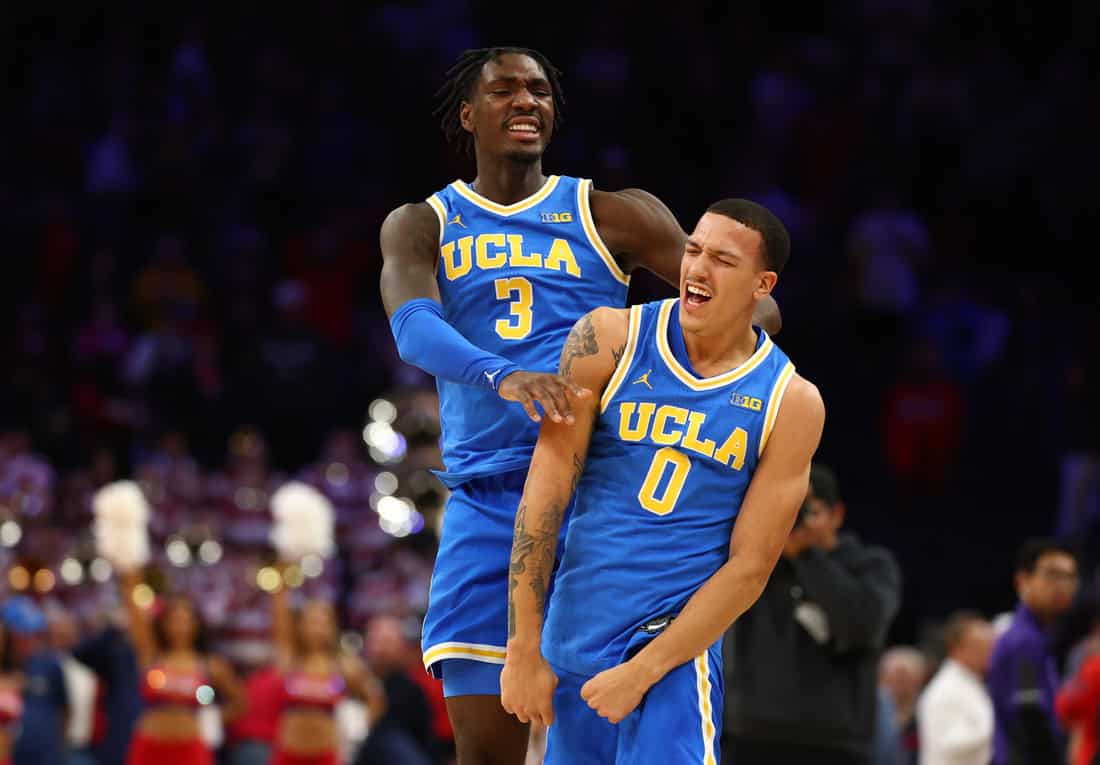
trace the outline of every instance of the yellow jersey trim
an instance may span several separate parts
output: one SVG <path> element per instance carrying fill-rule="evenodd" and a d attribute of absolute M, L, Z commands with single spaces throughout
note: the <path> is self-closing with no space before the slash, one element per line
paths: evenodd
<path fill-rule="evenodd" d="M 426 199 L 426 201 L 436 213 L 439 223 L 439 245 L 441 248 L 446 224 L 446 211 L 442 202 L 435 193 Z"/>
<path fill-rule="evenodd" d="M 623 355 L 619 361 L 600 400 L 600 413 L 605 412 L 614 396 L 622 384 L 631 365 L 637 347 L 641 317 L 641 305 L 636 305 L 629 308 L 628 333 L 625 349 Z"/>
<path fill-rule="evenodd" d="M 502 205 L 486 198 L 471 189 L 461 180 L 454 181 L 451 186 L 458 193 L 470 202 L 485 210 L 501 216 L 510 216 L 529 209 L 543 200 L 553 192 L 559 181 L 559 176 L 551 175 L 547 179 L 542 188 L 530 196 L 511 205 Z"/>
<path fill-rule="evenodd" d="M 430 669 L 432 665 L 442 660 L 455 658 L 472 660 L 496 664 L 504 664 L 506 653 L 506 648 L 502 646 L 456 642 L 446 642 L 434 646 L 423 653 L 423 663 L 426 669 Z"/>
<path fill-rule="evenodd" d="M 711 702 L 711 683 L 709 677 L 709 663 L 707 653 L 705 652 L 694 660 L 696 675 L 699 711 L 701 720 L 701 732 L 703 740 L 703 757 L 702 762 L 706 765 L 717 765 L 714 749 L 715 727 L 713 720 L 713 710 Z"/>
<path fill-rule="evenodd" d="M 679 298 L 672 298 L 664 301 L 660 309 L 657 330 L 657 344 L 659 353 L 668 368 L 682 383 L 693 390 L 704 391 L 720 388 L 741 379 L 757 368 L 768 356 L 775 345 L 763 329 L 759 329 L 764 338 L 759 348 L 744 362 L 734 369 L 716 376 L 701 379 L 696 377 L 682 366 L 672 353 L 668 340 L 668 326 L 672 310 L 677 306 Z"/>
<path fill-rule="evenodd" d="M 762 455 L 776 420 L 782 399 L 796 368 L 792 362 L 788 362 L 776 381 L 770 396 L 758 452 L 758 457 Z"/>
<path fill-rule="evenodd" d="M 580 212 L 583 228 L 591 246 L 603 261 L 615 279 L 626 286 L 630 284 L 630 275 L 624 272 L 618 265 L 609 249 L 600 237 L 591 212 L 590 201 L 590 191 L 593 182 L 589 179 L 582 179 L 578 184 L 578 208 Z"/>

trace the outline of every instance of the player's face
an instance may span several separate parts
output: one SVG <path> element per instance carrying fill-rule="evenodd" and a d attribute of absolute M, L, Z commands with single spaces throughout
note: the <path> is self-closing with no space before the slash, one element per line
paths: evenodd
<path fill-rule="evenodd" d="M 534 162 L 541 157 L 551 139 L 554 117 L 553 93 L 545 73 L 535 60 L 526 55 L 506 54 L 485 64 L 469 100 L 462 105 L 461 118 L 463 127 L 473 135 L 479 151 L 505 156 L 516 160 Z"/>
<path fill-rule="evenodd" d="M 700 332 L 708 328 L 724 330 L 733 319 L 742 314 L 751 315 L 756 301 L 770 293 L 777 279 L 776 273 L 767 269 L 761 254 L 763 240 L 758 232 L 724 215 L 707 212 L 700 220 L 686 243 L 681 265 L 680 304 L 680 322 L 686 331 Z"/>

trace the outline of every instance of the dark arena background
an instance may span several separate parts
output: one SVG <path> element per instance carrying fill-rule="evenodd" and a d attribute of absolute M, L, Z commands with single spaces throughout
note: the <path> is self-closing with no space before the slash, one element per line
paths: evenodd
<path fill-rule="evenodd" d="M 399 360 L 379 295 L 379 228 L 388 211 L 474 173 L 473 163 L 445 143 L 432 97 L 462 50 L 500 43 L 538 48 L 561 69 L 565 119 L 544 160 L 545 172 L 591 177 L 600 190 L 641 187 L 662 198 L 688 232 L 710 201 L 733 195 L 772 208 L 791 232 L 792 258 L 775 294 L 784 319 L 777 341 L 822 393 L 828 415 L 817 459 L 835 469 L 847 513 L 844 529 L 893 553 L 903 574 L 900 606 L 882 648 L 914 645 L 933 664 L 943 619 L 963 607 L 992 619 L 1015 609 L 1014 564 L 1020 544 L 1032 537 L 1058 537 L 1078 555 L 1081 583 L 1073 606 L 1049 631 L 1060 683 L 1070 680 L 1072 651 L 1092 636 L 1100 542 L 1100 329 L 1091 271 L 1100 125 L 1097 3 L 870 0 L 818 4 L 682 2 L 660 9 L 619 1 L 527 5 L 430 0 L 381 4 L 326 1 L 290 9 L 266 3 L 6 5 L 0 31 L 5 82 L 0 130 L 0 369 L 0 598 L 7 600 L 1 688 L 26 697 L 20 622 L 45 616 L 43 637 L 70 663 L 73 646 L 121 620 L 119 578 L 96 549 L 92 496 L 99 487 L 121 479 L 137 480 L 149 504 L 150 557 L 138 597 L 153 612 L 171 591 L 191 597 L 210 653 L 232 665 L 247 692 L 262 699 L 272 656 L 270 591 L 280 588 L 268 499 L 287 480 L 314 485 L 334 506 L 334 554 L 308 557 L 287 576 L 293 604 L 307 596 L 329 600 L 342 630 L 342 648 L 385 680 L 392 726 L 401 726 L 425 762 L 451 762 L 450 730 L 437 685 L 418 669 L 418 638 L 447 490 L 429 470 L 440 467 L 438 402 L 432 378 Z M 104 703 L 102 668 L 68 671 L 68 763 L 115 762 L 95 754 L 119 702 Z M 245 764 L 239 743 L 270 742 L 275 724 L 254 704 L 242 722 L 210 725 L 217 758 Z M 674 294 L 649 273 L 635 275 L 631 303 Z M 0 762 L 24 737 L 44 734 L 27 720 L 0 736 Z M 348 727 L 345 761 L 373 762 Z M 909 725 L 905 758 L 919 746 Z"/>

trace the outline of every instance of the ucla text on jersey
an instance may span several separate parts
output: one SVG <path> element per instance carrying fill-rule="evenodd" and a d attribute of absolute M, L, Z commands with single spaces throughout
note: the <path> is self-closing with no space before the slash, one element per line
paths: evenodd
<path fill-rule="evenodd" d="M 589 205 L 591 181 L 564 176 L 551 176 L 537 193 L 512 205 L 502 205 L 482 197 L 459 180 L 428 198 L 440 221 L 440 256 L 436 275 L 446 320 L 475 345 L 511 360 L 526 370 L 556 372 L 560 351 L 573 324 L 588 311 L 600 306 L 624 306 L 629 280 L 598 235 Z M 538 430 L 520 406 L 502 401 L 494 391 L 499 382 L 490 371 L 490 390 L 437 380 L 440 400 L 445 481 L 452 486 L 470 478 L 525 467 L 531 457 Z"/>

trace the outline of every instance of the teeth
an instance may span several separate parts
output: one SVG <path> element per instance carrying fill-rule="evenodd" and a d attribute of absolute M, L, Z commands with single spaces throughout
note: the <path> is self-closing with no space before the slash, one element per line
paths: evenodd
<path fill-rule="evenodd" d="M 535 126 L 530 124 L 514 124 L 509 127 L 509 131 L 537 133 L 539 129 Z"/>
<path fill-rule="evenodd" d="M 712 297 L 710 293 L 704 289 L 693 285 L 687 285 L 687 293 L 698 295 L 709 298 Z"/>

